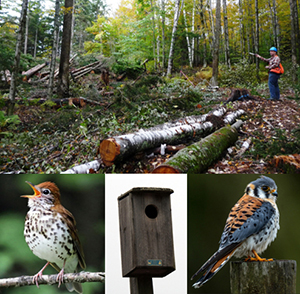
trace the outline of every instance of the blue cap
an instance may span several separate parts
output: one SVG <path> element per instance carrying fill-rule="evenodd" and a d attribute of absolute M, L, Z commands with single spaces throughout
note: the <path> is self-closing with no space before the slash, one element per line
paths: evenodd
<path fill-rule="evenodd" d="M 275 47 L 271 47 L 269 51 L 273 51 L 277 52 L 277 49 Z"/>

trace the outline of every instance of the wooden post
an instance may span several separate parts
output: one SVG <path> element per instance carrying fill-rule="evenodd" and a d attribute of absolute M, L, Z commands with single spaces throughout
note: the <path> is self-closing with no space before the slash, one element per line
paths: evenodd
<path fill-rule="evenodd" d="M 296 293 L 296 261 L 292 260 L 274 260 L 276 261 L 264 262 L 245 262 L 241 261 L 237 262 L 230 262 L 230 272 L 231 294 L 248 294 L 252 293 L 261 294 L 292 294 Z"/>
<path fill-rule="evenodd" d="M 131 277 L 130 280 L 130 290 L 131 294 L 153 294 L 153 290 L 152 277 L 150 276 L 144 276 L 142 277 Z"/>

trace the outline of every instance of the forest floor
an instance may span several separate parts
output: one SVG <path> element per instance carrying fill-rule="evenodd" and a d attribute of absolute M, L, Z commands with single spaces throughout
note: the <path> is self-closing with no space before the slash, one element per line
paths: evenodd
<path fill-rule="evenodd" d="M 86 163 L 99 158 L 99 143 L 105 138 L 132 132 L 191 115 L 200 115 L 223 106 L 230 93 L 230 88 L 221 88 L 215 92 L 210 92 L 208 88 L 194 87 L 181 78 L 169 81 L 166 85 L 161 79 L 149 79 L 138 83 L 133 86 L 132 82 L 112 83 L 107 89 L 108 95 L 102 95 L 97 101 L 97 105 L 86 105 L 82 107 L 70 105 L 59 107 L 53 103 L 48 102 L 40 104 L 39 99 L 33 100 L 27 99 L 32 97 L 39 98 L 44 97 L 46 91 L 42 89 L 27 91 L 25 102 L 16 106 L 15 113 L 19 119 L 13 118 L 9 121 L 2 121 L 0 128 L 0 173 L 54 173 L 63 171 L 75 165 Z M 225 107 L 229 110 L 242 109 L 246 112 L 241 119 L 245 122 L 239 132 L 239 138 L 235 145 L 228 149 L 222 158 L 208 169 L 206 173 L 274 173 L 299 172 L 300 168 L 295 156 L 292 170 L 282 165 L 276 156 L 296 154 L 300 153 L 299 135 L 300 115 L 299 102 L 289 90 L 282 91 L 280 102 L 267 100 L 268 94 L 266 86 L 254 92 L 254 100 L 229 102 Z M 99 173 L 149 173 L 156 167 L 170 158 L 172 154 L 161 155 L 155 150 L 146 150 L 138 153 L 110 167 L 106 167 L 102 164 Z M 86 87 L 79 93 L 75 91 L 72 96 L 76 97 L 81 96 L 91 99 L 98 96 L 99 88 L 90 85 L 95 85 L 100 78 L 95 75 L 91 75 L 80 83 Z M 239 153 L 244 141 L 251 139 L 250 147 L 240 157 Z M 5 105 L 2 100 L 0 110 L 5 110 Z"/>
<path fill-rule="evenodd" d="M 299 158 L 295 158 L 292 169 L 293 170 L 289 170 L 290 166 L 284 166 L 275 157 L 280 154 L 294 154 L 299 153 L 300 149 L 299 140 L 295 140 L 295 136 L 299 136 L 300 116 L 300 110 L 299 103 L 286 97 L 291 94 L 287 93 L 282 95 L 280 101 L 272 101 L 256 96 L 255 100 L 241 101 L 236 101 L 231 105 L 232 109 L 243 109 L 245 113 L 242 118 L 244 122 L 242 127 L 239 132 L 239 138 L 235 145 L 228 149 L 224 157 L 208 168 L 207 173 L 214 174 L 253 173 L 259 174 L 272 173 L 300 172 L 300 163 Z M 165 162 L 173 154 L 167 154 L 163 156 L 159 154 L 148 157 L 144 154 L 139 154 L 122 164 L 125 172 L 146 173 L 152 170 L 159 165 Z M 249 149 L 240 157 L 239 151 L 243 144 L 247 139 L 251 140 Z M 218 109 L 220 105 L 216 105 L 212 108 Z"/>

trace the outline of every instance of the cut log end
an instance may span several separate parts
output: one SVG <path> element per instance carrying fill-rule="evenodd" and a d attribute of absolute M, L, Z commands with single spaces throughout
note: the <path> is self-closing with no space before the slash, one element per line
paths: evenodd
<path fill-rule="evenodd" d="M 114 161 L 116 158 L 120 153 L 120 145 L 116 143 L 116 141 L 112 138 L 108 138 L 110 139 L 103 140 L 100 144 L 100 155 L 104 164 L 107 166 L 109 166 L 113 165 Z"/>
<path fill-rule="evenodd" d="M 166 174 L 177 174 L 182 172 L 178 169 L 168 165 L 163 165 L 163 164 L 155 168 L 152 172 L 154 174 L 159 174 L 157 173 Z"/>

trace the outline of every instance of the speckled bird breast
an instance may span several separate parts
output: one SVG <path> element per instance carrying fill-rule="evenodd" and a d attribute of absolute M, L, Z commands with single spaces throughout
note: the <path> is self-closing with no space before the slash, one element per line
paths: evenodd
<path fill-rule="evenodd" d="M 57 213 L 53 213 L 52 211 L 42 210 L 39 208 L 32 207 L 28 212 L 26 217 L 24 231 L 25 239 L 29 247 L 35 255 L 42 259 L 55 263 L 61 268 L 65 260 L 75 256 L 77 260 L 76 250 L 75 252 L 73 242 L 68 228 L 62 217 Z"/>

